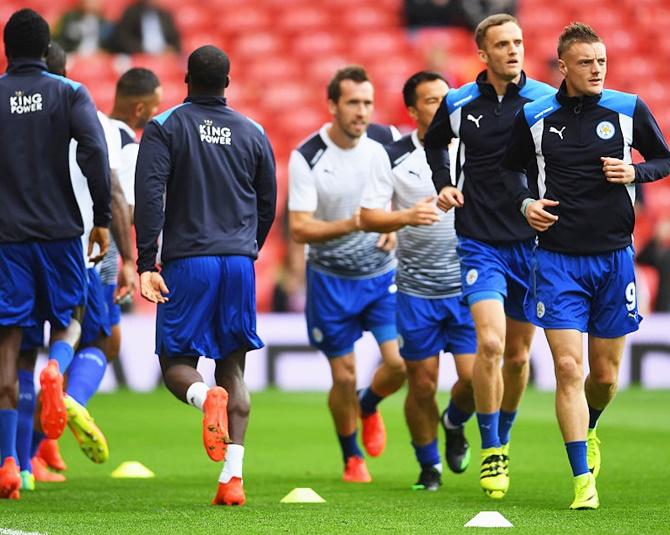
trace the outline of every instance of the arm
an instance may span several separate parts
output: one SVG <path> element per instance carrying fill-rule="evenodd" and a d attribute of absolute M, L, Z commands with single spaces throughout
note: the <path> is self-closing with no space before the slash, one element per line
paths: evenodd
<path fill-rule="evenodd" d="M 670 151 L 657 122 L 644 102 L 638 96 L 633 119 L 633 141 L 632 146 L 638 150 L 644 158 L 645 162 L 632 165 L 635 169 L 635 182 L 643 183 L 658 180 L 670 174 Z"/>
<path fill-rule="evenodd" d="M 344 220 L 328 221 L 322 221 L 314 218 L 313 212 L 309 212 L 289 211 L 289 227 L 292 239 L 298 243 L 315 243 L 324 242 L 361 230 L 359 213 L 358 209 L 352 218 Z"/>
<path fill-rule="evenodd" d="M 258 220 L 256 240 L 260 251 L 266 239 L 274 220 L 276 209 L 276 193 L 277 195 L 275 160 L 271 146 L 266 136 L 264 134 L 262 140 L 263 145 L 262 149 L 262 153 L 257 166 L 254 182 L 254 187 L 256 192 Z"/>
<path fill-rule="evenodd" d="M 157 122 L 153 121 L 146 126 L 141 142 L 137 161 L 135 185 L 135 197 L 136 203 L 135 216 L 138 256 L 138 272 L 157 271 L 156 258 L 158 247 L 157 241 L 163 227 L 165 215 L 163 205 L 163 198 L 166 188 L 166 184 L 171 172 L 171 161 L 167 137 Z"/>
<path fill-rule="evenodd" d="M 432 177 L 435 188 L 438 193 L 446 186 L 452 186 L 450 171 L 450 160 L 448 147 L 451 141 L 456 135 L 452 132 L 446 95 L 424 137 L 424 145 L 427 159 L 433 174 Z"/>
<path fill-rule="evenodd" d="M 119 274 L 119 278 L 116 293 L 116 300 L 121 299 L 128 295 L 133 295 L 135 284 L 135 263 L 132 244 L 130 208 L 126 200 L 116 171 L 112 170 L 111 176 L 112 190 L 112 214 L 111 231 L 122 259 L 122 266 Z"/>

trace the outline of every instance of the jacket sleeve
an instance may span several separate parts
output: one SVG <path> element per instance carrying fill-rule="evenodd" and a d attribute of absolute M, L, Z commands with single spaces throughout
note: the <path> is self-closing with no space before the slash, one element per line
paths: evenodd
<path fill-rule="evenodd" d="M 156 259 L 158 248 L 158 239 L 164 224 L 164 198 L 167 182 L 171 172 L 171 162 L 168 139 L 164 131 L 154 120 L 146 126 L 141 141 L 137 161 L 135 180 L 135 215 L 136 235 L 138 254 L 138 272 L 156 271 Z"/>
<path fill-rule="evenodd" d="M 457 136 L 452 132 L 447 102 L 447 97 L 445 96 L 425 135 L 424 142 L 425 153 L 432 172 L 432 178 L 435 188 L 438 193 L 446 186 L 453 185 L 451 180 L 450 171 L 450 160 L 448 147 L 452 139 Z"/>
<path fill-rule="evenodd" d="M 88 187 L 93 203 L 94 225 L 98 227 L 109 227 L 111 220 L 111 194 L 110 171 L 106 139 L 93 102 L 84 86 L 80 85 L 74 92 L 70 118 L 70 126 L 73 137 L 78 143 L 76 157 L 77 163 L 87 179 Z"/>
<path fill-rule="evenodd" d="M 264 134 L 261 139 L 261 153 L 257 164 L 256 173 L 254 180 L 254 186 L 256 193 L 257 214 L 258 220 L 256 239 L 259 251 L 262 247 L 266 239 L 275 218 L 277 189 L 275 160 L 272 148 L 267 137 Z"/>
<path fill-rule="evenodd" d="M 635 182 L 643 183 L 658 180 L 670 174 L 670 151 L 657 122 L 644 102 L 638 96 L 633 117 L 633 135 L 632 146 L 640 152 L 645 159 L 643 163 L 634 164 L 635 170 Z"/>
<path fill-rule="evenodd" d="M 512 130 L 501 165 L 501 176 L 506 189 L 514 201 L 516 206 L 520 208 L 524 200 L 533 197 L 528 185 L 527 170 L 528 164 L 535 152 L 535 145 L 524 112 L 520 111 L 517 115 L 513 124 Z"/>

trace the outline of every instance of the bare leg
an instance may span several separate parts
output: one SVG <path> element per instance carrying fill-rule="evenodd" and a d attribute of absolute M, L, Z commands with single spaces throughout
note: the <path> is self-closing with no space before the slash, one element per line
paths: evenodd
<path fill-rule="evenodd" d="M 499 300 L 483 300 L 472 305 L 471 309 L 477 333 L 477 354 L 473 369 L 473 381 L 475 404 L 478 413 L 490 414 L 499 411 L 503 395 L 503 385 L 501 365 L 505 343 L 506 318 L 503 305 Z"/>
<path fill-rule="evenodd" d="M 460 410 L 464 412 L 471 413 L 475 410 L 474 394 L 472 380 L 474 363 L 476 358 L 474 354 L 460 354 L 454 356 L 455 364 L 458 378 L 452 387 L 451 392 L 451 399 Z"/>
<path fill-rule="evenodd" d="M 617 389 L 619 367 L 622 359 L 625 337 L 606 339 L 589 335 L 588 342 L 590 372 L 585 381 L 585 391 L 588 404 L 593 408 L 602 411 L 614 397 Z"/>
<path fill-rule="evenodd" d="M 22 337 L 22 329 L 19 327 L 0 327 L 0 409 L 15 409 L 17 404 L 17 363 Z"/>
<path fill-rule="evenodd" d="M 184 403 L 188 403 L 186 395 L 189 388 L 193 383 L 199 382 L 203 382 L 203 378 L 197 370 L 198 357 L 192 357 L 188 356 L 180 357 L 173 357 L 161 356 L 159 360 L 165 384 L 174 396 Z"/>
<path fill-rule="evenodd" d="M 246 350 L 239 350 L 230 354 L 223 359 L 216 362 L 215 376 L 217 385 L 223 387 L 228 393 L 228 423 L 230 439 L 233 444 L 243 445 L 250 414 L 250 396 L 244 378 Z"/>
<path fill-rule="evenodd" d="M 380 345 L 383 362 L 377 369 L 374 375 L 370 386 L 373 392 L 381 397 L 386 397 L 400 389 L 405 382 L 406 374 L 406 368 L 405 363 L 400 355 L 397 340 L 389 340 Z"/>
<path fill-rule="evenodd" d="M 341 436 L 349 436 L 357 430 L 357 418 L 359 411 L 358 400 L 356 392 L 356 375 L 354 354 L 350 353 L 342 356 L 329 359 L 333 383 L 329 393 L 328 403 L 334 422 L 337 434 Z"/>
<path fill-rule="evenodd" d="M 422 446 L 429 444 L 436 439 L 439 420 L 439 412 L 435 397 L 437 389 L 439 366 L 439 356 L 435 355 L 424 360 L 407 362 L 408 390 L 405 402 L 405 416 L 412 440 L 415 445 Z"/>
<path fill-rule="evenodd" d="M 529 372 L 529 356 L 530 348 L 536 327 L 529 323 L 517 321 L 507 316 L 506 323 L 506 339 L 502 373 L 504 388 L 501 409 L 507 412 L 513 412 L 517 410 L 527 385 Z"/>

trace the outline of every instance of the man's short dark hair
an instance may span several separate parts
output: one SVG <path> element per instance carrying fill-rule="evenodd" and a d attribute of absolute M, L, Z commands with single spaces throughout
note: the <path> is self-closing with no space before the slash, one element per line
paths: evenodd
<path fill-rule="evenodd" d="M 160 81 L 153 71 L 141 67 L 136 68 L 131 68 L 122 75 L 117 82 L 116 87 L 116 95 L 122 97 L 141 97 L 153 94 L 160 85 Z"/>
<path fill-rule="evenodd" d="M 28 8 L 17 11 L 12 14 L 4 28 L 4 39 L 5 53 L 8 58 L 20 58 L 41 59 L 46 56 L 50 41 L 50 32 L 48 24 L 45 19 L 33 10 Z"/>
<path fill-rule="evenodd" d="M 188 76 L 191 86 L 195 87 L 201 90 L 217 93 L 222 91 L 227 87 L 230 68 L 230 61 L 227 55 L 220 49 L 212 45 L 205 45 L 192 52 L 188 59 Z"/>
<path fill-rule="evenodd" d="M 592 43 L 603 42 L 597 34 L 589 25 L 579 22 L 573 22 L 565 27 L 559 37 L 557 51 L 559 59 L 574 43 L 580 42 L 585 43 Z"/>
<path fill-rule="evenodd" d="M 66 67 L 67 57 L 63 48 L 57 42 L 51 42 L 46 58 L 47 69 L 50 73 L 62 76 L 66 76 Z"/>
<path fill-rule="evenodd" d="M 345 80 L 351 80 L 357 83 L 362 83 L 370 80 L 364 68 L 358 65 L 350 65 L 338 70 L 333 78 L 329 83 L 327 87 L 327 95 L 328 99 L 337 103 L 341 95 L 341 82 Z"/>
<path fill-rule="evenodd" d="M 505 13 L 500 13 L 491 15 L 482 20 L 477 26 L 475 30 L 475 39 L 478 49 L 482 50 L 483 48 L 487 32 L 491 27 L 503 25 L 509 22 L 513 23 L 520 27 L 518 20 L 512 15 Z"/>
<path fill-rule="evenodd" d="M 416 105 L 417 97 L 416 89 L 421 83 L 439 80 L 446 82 L 445 78 L 439 73 L 431 71 L 421 71 L 412 75 L 405 83 L 403 87 L 403 96 L 405 107 L 413 107 Z"/>

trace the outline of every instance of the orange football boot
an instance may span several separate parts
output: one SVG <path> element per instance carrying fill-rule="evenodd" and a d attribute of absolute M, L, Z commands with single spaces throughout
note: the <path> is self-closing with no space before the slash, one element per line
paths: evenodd
<path fill-rule="evenodd" d="M 44 439 L 40 444 L 35 455 L 45 461 L 46 465 L 50 468 L 57 471 L 63 471 L 67 470 L 67 466 L 60 453 L 57 440 Z"/>
<path fill-rule="evenodd" d="M 242 479 L 233 476 L 228 483 L 223 483 L 219 482 L 216 497 L 210 502 L 214 505 L 225 505 L 232 506 L 237 505 L 241 506 L 245 504 L 246 500 Z"/>
<path fill-rule="evenodd" d="M 386 445 L 386 429 L 380 412 L 378 410 L 373 413 L 362 417 L 362 438 L 363 444 L 368 454 L 374 458 L 382 454 Z"/>
<path fill-rule="evenodd" d="M 63 482 L 67 479 L 63 474 L 52 472 L 48 469 L 45 461 L 40 457 L 34 456 L 31 461 L 33 474 L 37 482 Z"/>
<path fill-rule="evenodd" d="M 42 407 L 40 417 L 40 421 L 44 434 L 51 439 L 58 439 L 62 434 L 65 428 L 67 421 L 67 415 L 63 390 L 63 377 L 59 370 L 58 361 L 51 359 L 40 375 L 41 395 Z"/>
<path fill-rule="evenodd" d="M 19 490 L 21 487 L 21 481 L 20 472 L 15 460 L 13 457 L 7 457 L 0 469 L 0 499 L 19 499 Z"/>
<path fill-rule="evenodd" d="M 343 481 L 350 482 L 367 483 L 373 481 L 367 467 L 365 460 L 362 458 L 354 455 L 347 459 L 343 476 Z"/>
<path fill-rule="evenodd" d="M 203 440 L 204 446 L 209 457 L 214 461 L 218 462 L 224 460 L 227 446 L 230 441 L 228 430 L 228 418 L 227 411 L 228 393 L 224 388 L 218 386 L 208 389 L 207 396 L 203 404 L 204 417 L 203 418 Z"/>

